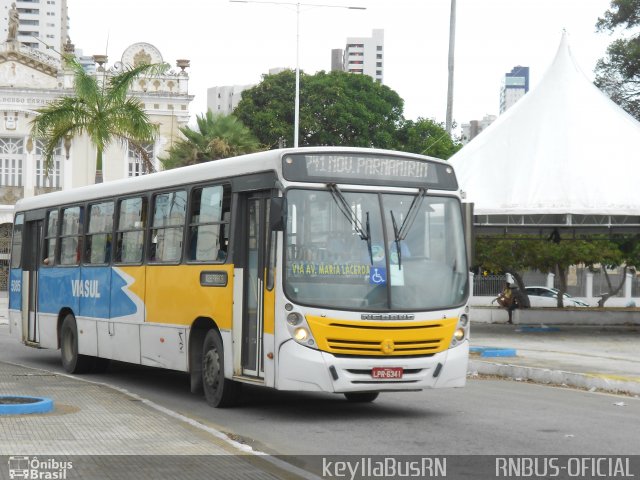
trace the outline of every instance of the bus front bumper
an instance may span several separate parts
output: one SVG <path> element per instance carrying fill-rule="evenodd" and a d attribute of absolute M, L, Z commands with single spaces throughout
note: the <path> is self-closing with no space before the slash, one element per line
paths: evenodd
<path fill-rule="evenodd" d="M 469 343 L 466 339 L 459 345 L 429 357 L 413 357 L 409 358 L 393 357 L 339 357 L 302 346 L 293 341 L 286 342 L 280 347 L 276 384 L 278 390 L 295 390 L 320 391 L 340 393 L 364 391 L 407 391 L 434 388 L 463 387 L 466 382 L 467 369 L 469 354 Z M 402 369 L 402 378 L 374 378 L 371 371 L 376 368 Z"/>

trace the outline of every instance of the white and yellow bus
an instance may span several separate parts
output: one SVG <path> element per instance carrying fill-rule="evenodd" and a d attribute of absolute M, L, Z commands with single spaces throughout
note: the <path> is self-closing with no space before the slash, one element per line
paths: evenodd
<path fill-rule="evenodd" d="M 460 194 L 453 168 L 444 161 L 417 155 L 374 149 L 319 147 L 268 151 L 24 199 L 16 204 L 10 274 L 9 319 L 11 333 L 26 345 L 60 350 L 65 371 L 77 373 L 103 369 L 113 360 L 189 372 L 192 392 L 203 392 L 211 406 L 231 406 L 242 383 L 296 391 L 342 392 L 349 401 L 370 402 L 381 392 L 464 386 L 466 378 L 469 328 L 468 311 L 469 282 Z"/>

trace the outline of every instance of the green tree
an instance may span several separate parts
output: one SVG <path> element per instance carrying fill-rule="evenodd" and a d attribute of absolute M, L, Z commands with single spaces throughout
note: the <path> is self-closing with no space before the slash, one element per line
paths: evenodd
<path fill-rule="evenodd" d="M 475 244 L 475 260 L 477 265 L 492 272 L 499 272 L 510 273 L 514 278 L 525 298 L 525 307 L 529 307 L 529 300 L 524 291 L 525 285 L 521 274 L 530 267 L 531 259 L 535 254 L 535 248 L 525 235 L 510 238 L 506 238 L 495 236 L 477 236 Z"/>
<path fill-rule="evenodd" d="M 66 139 L 86 133 L 97 151 L 95 182 L 102 183 L 103 154 L 106 148 L 114 141 L 127 142 L 139 151 L 147 161 L 146 153 L 140 146 L 145 143 L 153 142 L 157 134 L 157 126 L 151 122 L 144 110 L 144 105 L 136 98 L 127 96 L 133 82 L 141 75 L 163 73 L 169 66 L 165 64 L 145 64 L 134 67 L 127 67 L 121 72 L 109 77 L 104 84 L 97 76 L 87 73 L 74 57 L 67 55 L 64 59 L 66 67 L 74 72 L 74 95 L 61 98 L 38 110 L 38 116 L 31 121 L 32 135 L 44 140 L 44 151 L 45 167 L 49 171 L 52 165 L 55 149 Z"/>
<path fill-rule="evenodd" d="M 600 267 L 607 283 L 608 291 L 604 292 L 598 302 L 599 307 L 603 307 L 607 300 L 618 293 L 624 284 L 626 278 L 626 274 L 629 269 L 635 270 L 636 266 L 640 265 L 640 236 L 636 235 L 618 235 L 611 239 L 611 243 L 616 247 L 607 251 L 601 252 Z M 623 267 L 621 279 L 617 286 L 613 285 L 607 270 L 616 267 Z"/>
<path fill-rule="evenodd" d="M 452 138 L 446 131 L 443 124 L 424 118 L 419 118 L 415 121 L 405 120 L 396 133 L 396 144 L 395 148 L 399 150 L 431 156 L 442 159 L 448 159 L 455 153 L 462 148 L 462 144 L 455 142 Z"/>
<path fill-rule="evenodd" d="M 206 114 L 196 116 L 197 130 L 187 126 L 179 129 L 184 137 L 171 146 L 166 157 L 160 159 L 164 167 L 168 169 L 210 161 L 253 152 L 260 150 L 260 143 L 250 130 L 246 127 L 234 115 L 214 115 L 209 109 Z"/>
<path fill-rule="evenodd" d="M 330 145 L 391 148 L 396 146 L 396 133 L 403 120 L 403 102 L 397 93 L 366 75 L 356 75 L 343 72 L 320 72 L 313 75 L 300 74 L 300 122 L 299 146 L 313 146 Z M 261 142 L 272 149 L 285 141 L 287 146 L 293 146 L 295 78 L 294 72 L 288 70 L 275 75 L 266 75 L 260 84 L 243 92 L 242 99 L 233 113 L 251 129 Z"/>
<path fill-rule="evenodd" d="M 611 33 L 619 29 L 627 30 L 627 37 L 614 40 L 609 46 L 605 57 L 599 60 L 596 66 L 596 75 L 595 84 L 610 96 L 610 98 L 636 118 L 640 120 L 640 36 L 638 30 L 640 26 L 640 0 L 612 0 L 609 8 L 597 22 L 595 27 L 600 31 L 607 31 Z"/>
<path fill-rule="evenodd" d="M 599 259 L 599 251 L 601 254 L 608 245 L 585 239 L 561 239 L 560 235 L 552 235 L 550 239 L 541 239 L 537 241 L 536 252 L 530 267 L 545 272 L 551 272 L 556 274 L 559 282 L 558 288 L 559 292 L 557 296 L 557 307 L 564 307 L 563 303 L 564 295 L 567 290 L 567 273 L 570 266 L 582 264 L 589 266 Z"/>
<path fill-rule="evenodd" d="M 525 235 L 519 235 L 507 238 L 494 236 L 478 237 L 476 241 L 476 263 L 486 269 L 512 273 L 521 288 L 525 287 L 520 272 L 529 269 L 558 274 L 559 284 L 558 306 L 563 307 L 563 294 L 567 291 L 566 275 L 570 266 L 581 264 L 593 269 L 597 265 L 602 265 L 606 276 L 606 268 L 624 265 L 634 265 L 640 260 L 640 243 L 637 238 L 622 237 L 616 240 L 602 236 L 578 238 L 563 238 L 558 234 L 553 234 L 548 238 Z M 602 296 L 598 306 L 603 306 L 607 299 L 616 294 L 622 286 L 613 287 L 607 275 L 609 291 Z"/>

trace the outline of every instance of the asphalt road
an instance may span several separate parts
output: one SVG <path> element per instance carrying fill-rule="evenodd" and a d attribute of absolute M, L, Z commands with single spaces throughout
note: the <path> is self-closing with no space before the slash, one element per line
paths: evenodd
<path fill-rule="evenodd" d="M 640 455 L 640 399 L 511 381 L 488 379 L 470 379 L 464 389 L 438 390 L 410 393 L 383 393 L 373 404 L 350 404 L 340 395 L 279 392 L 255 387 L 245 387 L 240 405 L 232 409 L 211 409 L 201 397 L 189 393 L 189 383 L 187 374 L 114 362 L 106 374 L 82 375 L 87 379 L 117 386 L 225 432 L 259 450 L 281 455 L 364 455 L 383 454 L 438 455 L 451 454 L 574 455 L 585 454 Z M 7 327 L 0 325 L 0 360 L 62 373 L 58 351 L 32 349 L 19 344 L 9 337 Z"/>

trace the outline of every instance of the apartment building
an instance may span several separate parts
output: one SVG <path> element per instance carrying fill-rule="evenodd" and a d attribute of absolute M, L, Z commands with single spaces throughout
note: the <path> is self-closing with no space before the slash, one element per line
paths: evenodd
<path fill-rule="evenodd" d="M 371 37 L 348 37 L 346 46 L 344 50 L 343 57 L 342 70 L 352 73 L 368 75 L 378 82 L 384 83 L 384 29 L 373 29 Z M 332 70 L 334 65 L 334 59 L 337 54 L 335 48 L 332 52 Z"/>
<path fill-rule="evenodd" d="M 509 108 L 513 105 L 523 96 L 529 91 L 529 67 L 517 66 L 509 72 L 505 74 L 500 94 L 500 114 L 504 113 Z"/>
<path fill-rule="evenodd" d="M 67 40 L 69 24 L 67 5 L 67 0 L 0 0 L 0 25 L 2 25 L 2 33 L 0 41 L 7 39 L 10 32 L 13 3 L 18 15 L 18 25 L 16 38 L 20 43 L 37 51 L 41 51 L 52 57 L 59 57 L 59 52 L 63 52 L 63 47 Z"/>

